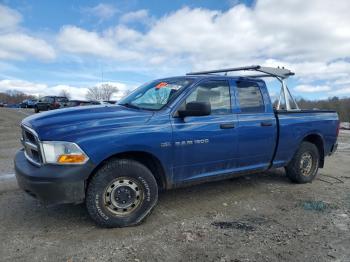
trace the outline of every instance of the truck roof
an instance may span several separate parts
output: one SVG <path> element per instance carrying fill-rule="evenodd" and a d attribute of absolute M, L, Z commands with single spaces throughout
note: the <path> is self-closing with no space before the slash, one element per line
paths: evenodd
<path fill-rule="evenodd" d="M 165 79 L 177 78 L 184 77 L 192 79 L 213 79 L 217 78 L 218 79 L 222 79 L 224 78 L 236 80 L 245 79 L 257 81 L 263 81 L 262 79 L 254 77 L 246 76 L 229 75 L 225 75 L 204 74 L 200 75 L 189 75 L 172 77 L 164 78 Z"/>

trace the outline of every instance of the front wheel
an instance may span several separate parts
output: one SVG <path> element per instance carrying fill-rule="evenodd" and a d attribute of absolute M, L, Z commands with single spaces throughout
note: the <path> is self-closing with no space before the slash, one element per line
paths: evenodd
<path fill-rule="evenodd" d="M 39 109 L 36 105 L 34 108 L 34 112 L 37 113 L 39 113 Z"/>
<path fill-rule="evenodd" d="M 298 150 L 289 164 L 287 165 L 286 170 L 287 177 L 292 181 L 296 183 L 307 183 L 312 181 L 315 177 L 317 175 L 319 164 L 320 155 L 317 147 L 313 144 L 309 142 L 302 142 Z"/>
<path fill-rule="evenodd" d="M 125 159 L 116 159 L 108 162 L 93 176 L 88 186 L 87 191 L 86 204 L 88 212 L 92 219 L 99 225 L 103 227 L 122 227 L 140 224 L 150 212 L 156 204 L 158 199 L 158 190 L 157 183 L 153 175 L 147 167 L 136 161 Z"/>

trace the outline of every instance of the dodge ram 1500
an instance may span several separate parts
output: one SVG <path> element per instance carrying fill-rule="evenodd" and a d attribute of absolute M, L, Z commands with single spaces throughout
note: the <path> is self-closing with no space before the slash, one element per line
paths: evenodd
<path fill-rule="evenodd" d="M 248 173 L 265 171 L 271 168 L 285 167 L 287 178 L 296 183 L 312 182 L 319 168 L 323 168 L 325 157 L 336 151 L 339 126 L 338 114 L 334 111 L 300 110 L 291 95 L 284 81 L 292 72 L 286 69 L 252 66 L 237 68 L 191 73 L 184 76 L 159 79 L 141 86 L 114 106 L 93 106 L 62 109 L 29 116 L 22 121 L 22 138 L 23 148 L 15 155 L 15 168 L 18 184 L 26 192 L 47 204 L 74 203 L 85 202 L 89 214 L 96 223 L 105 227 L 120 227 L 139 224 L 157 203 L 158 191 L 203 182 L 227 178 Z M 263 77 L 274 77 L 282 83 L 280 101 L 274 108 Z M 229 76 L 226 72 L 242 71 L 259 73 L 261 75 Z"/>

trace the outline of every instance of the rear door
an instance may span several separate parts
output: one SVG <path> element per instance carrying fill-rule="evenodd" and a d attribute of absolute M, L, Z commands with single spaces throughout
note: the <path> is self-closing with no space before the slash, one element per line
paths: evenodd
<path fill-rule="evenodd" d="M 37 104 L 37 106 L 39 110 L 46 110 L 48 109 L 50 97 L 45 97 L 41 98 Z M 53 100 L 52 97 L 51 100 Z"/>
<path fill-rule="evenodd" d="M 228 80 L 205 80 L 198 84 L 185 100 L 180 107 L 184 107 L 187 103 L 195 101 L 204 102 L 210 102 L 212 111 L 211 115 L 205 116 L 180 118 L 175 116 L 172 120 L 173 132 L 173 165 L 174 181 L 181 181 L 193 180 L 211 176 L 227 171 L 232 170 L 236 165 L 235 156 L 236 158 L 237 135 L 234 128 L 237 122 L 236 115 L 232 113 L 230 89 Z"/>
<path fill-rule="evenodd" d="M 238 141 L 239 169 L 244 170 L 264 169 L 268 167 L 273 156 L 276 144 L 277 132 L 276 120 L 265 84 L 261 81 L 240 80 L 235 82 L 236 86 L 236 102 L 238 106 L 238 125 L 237 129 L 238 133 Z"/>

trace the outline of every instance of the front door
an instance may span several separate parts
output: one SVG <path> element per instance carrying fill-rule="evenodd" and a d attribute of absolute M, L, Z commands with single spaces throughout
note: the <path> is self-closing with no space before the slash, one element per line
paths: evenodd
<path fill-rule="evenodd" d="M 182 104 L 180 108 L 185 107 L 186 103 L 195 101 L 202 102 L 209 102 L 211 105 L 211 114 L 207 116 L 191 117 L 182 118 L 178 117 L 173 118 L 172 124 L 173 128 L 173 165 L 174 181 L 181 181 L 183 182 L 208 177 L 234 169 L 236 164 L 235 159 L 236 155 L 237 135 L 234 127 L 237 124 L 236 115 L 232 113 L 231 102 L 230 87 L 228 81 L 224 80 L 205 80 L 204 82 L 200 82 Z"/>

